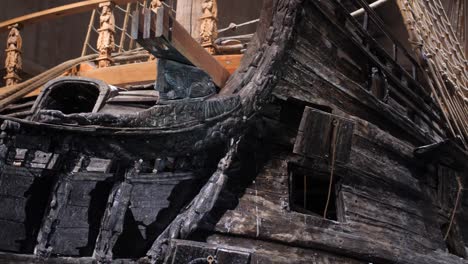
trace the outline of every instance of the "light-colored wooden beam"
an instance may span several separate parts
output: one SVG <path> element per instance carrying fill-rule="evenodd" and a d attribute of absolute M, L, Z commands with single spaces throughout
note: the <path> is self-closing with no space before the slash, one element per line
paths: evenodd
<path fill-rule="evenodd" d="M 110 0 L 87 0 L 71 4 L 61 6 L 37 12 L 15 18 L 2 22 L 0 22 L 0 32 L 8 31 L 8 26 L 16 24 L 26 25 L 62 17 L 85 12 L 98 8 L 99 4 L 104 3 Z M 135 2 L 138 0 L 112 0 L 117 5 L 122 5 L 133 2 Z"/>
<path fill-rule="evenodd" d="M 121 65 L 103 68 L 100 68 L 83 71 L 78 72 L 78 76 L 97 79 L 101 80 L 112 85 L 122 85 L 146 83 L 155 81 L 157 73 L 157 63 L 154 61 L 149 61 L 147 62 L 137 63 Z M 221 55 L 214 58 L 229 72 L 233 73 L 237 68 L 239 66 L 242 55 Z"/>
<path fill-rule="evenodd" d="M 155 81 L 157 74 L 157 63 L 153 61 L 129 64 L 113 66 L 104 68 L 92 68 L 86 63 L 80 65 L 77 75 L 83 77 L 91 78 L 101 80 L 109 84 L 117 86 L 122 86 L 132 84 L 137 84 L 153 82 Z M 239 66 L 243 55 L 216 55 L 215 58 L 231 75 Z M 39 88 L 25 96 L 26 97 L 37 96 L 43 87 L 37 87 Z"/>
<path fill-rule="evenodd" d="M 228 71 L 193 38 L 184 28 L 180 23 L 173 18 L 169 9 L 165 7 L 158 9 L 156 13 L 148 9 L 143 9 L 141 13 L 135 12 L 133 15 L 134 19 L 132 27 L 132 37 L 138 41 L 140 45 L 157 57 L 174 60 L 185 63 L 190 63 L 206 72 L 217 86 L 223 88 L 230 75 Z"/>
<path fill-rule="evenodd" d="M 95 69 L 78 73 L 78 76 L 102 80 L 103 81 L 109 84 L 116 85 L 122 85 L 131 84 L 146 83 L 151 82 L 155 80 L 156 76 L 157 67 L 154 61 L 149 62 L 135 63 L 102 68 Z"/>

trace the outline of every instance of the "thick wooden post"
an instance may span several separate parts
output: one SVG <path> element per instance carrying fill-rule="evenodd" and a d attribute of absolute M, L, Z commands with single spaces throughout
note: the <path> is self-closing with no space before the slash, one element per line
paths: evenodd
<path fill-rule="evenodd" d="M 99 35 L 97 42 L 97 49 L 99 50 L 98 65 L 99 68 L 106 67 L 110 66 L 113 63 L 112 54 L 115 48 L 115 41 L 114 37 L 115 33 L 115 18 L 113 13 L 114 3 L 112 2 L 105 2 L 98 5 L 101 9 L 100 22 L 100 28 L 98 29 Z"/>
<path fill-rule="evenodd" d="M 160 8 L 162 8 L 164 0 L 152 0 L 150 3 L 150 8 L 153 12 L 157 13 Z M 156 60 L 156 57 L 150 53 L 149 56 L 149 61 L 153 61 Z M 159 61 L 158 64 L 159 66 Z"/>
<path fill-rule="evenodd" d="M 202 5 L 202 15 L 200 19 L 201 20 L 200 31 L 201 45 L 211 54 L 215 54 L 216 50 L 215 49 L 214 43 L 216 39 L 218 34 L 217 23 L 217 15 L 218 11 L 217 6 L 217 0 L 203 0 Z"/>
<path fill-rule="evenodd" d="M 6 75 L 4 78 L 6 81 L 6 86 L 16 85 L 21 79 L 19 76 L 19 72 L 22 68 L 22 59 L 21 55 L 22 43 L 22 38 L 20 34 L 20 24 L 15 24 L 9 27 L 10 30 L 7 41 L 7 46 L 5 51 L 6 53 L 6 58 L 5 63 Z"/>

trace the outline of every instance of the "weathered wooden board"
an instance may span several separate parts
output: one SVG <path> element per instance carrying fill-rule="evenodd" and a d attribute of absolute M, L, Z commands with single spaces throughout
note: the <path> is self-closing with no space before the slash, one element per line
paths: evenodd
<path fill-rule="evenodd" d="M 35 243 L 35 238 L 42 219 L 42 214 L 44 213 L 49 196 L 48 195 L 53 179 L 47 175 L 42 175 L 42 170 L 20 167 L 16 167 L 7 165 L 0 174 L 0 224 L 2 227 L 0 231 L 0 237 L 2 238 L 0 242 L 0 250 L 15 252 L 32 253 L 32 249 Z"/>
<path fill-rule="evenodd" d="M 335 158 L 337 162 L 346 163 L 349 158 L 352 140 L 354 125 L 352 121 L 333 115 L 306 107 L 299 127 L 293 152 L 302 155 L 313 158 L 318 157 L 327 159 L 331 156 L 333 151 L 335 152 Z M 336 133 L 335 142 L 332 142 L 333 134 Z"/>
<path fill-rule="evenodd" d="M 101 218 L 103 214 L 112 183 L 99 182 L 94 180 L 74 180 L 72 183 L 73 187 L 65 208 L 63 208 L 59 218 L 59 223 L 56 227 L 55 234 L 53 253 L 62 255 L 77 256 L 91 256 L 95 245 L 101 222 Z M 68 238 L 73 236 L 73 240 Z"/>

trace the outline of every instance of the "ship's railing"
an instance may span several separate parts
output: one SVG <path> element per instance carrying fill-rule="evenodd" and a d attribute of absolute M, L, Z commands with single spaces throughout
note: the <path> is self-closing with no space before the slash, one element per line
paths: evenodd
<path fill-rule="evenodd" d="M 132 50 L 137 47 L 136 43 L 131 37 L 129 33 L 129 27 L 133 18 L 131 14 L 133 11 L 137 10 L 142 7 L 146 7 L 148 1 L 146 0 L 142 2 L 128 3 L 125 7 L 115 6 L 113 11 L 116 15 L 115 30 L 115 45 L 116 51 L 121 52 Z M 98 37 L 99 33 L 99 21 L 102 14 L 99 9 L 94 9 L 91 14 L 91 16 L 86 35 L 83 45 L 81 56 L 85 56 L 91 54 L 98 54 L 99 52 L 96 47 L 95 43 Z M 117 21 L 119 17 L 123 17 L 123 18 L 120 24 Z M 94 40 L 94 43 L 91 41 Z"/>
<path fill-rule="evenodd" d="M 385 83 L 387 95 L 380 98 L 384 103 L 388 103 L 388 98 L 392 99 L 405 109 L 407 117 L 415 123 L 425 122 L 425 126 L 436 132 L 439 136 L 444 134 L 443 130 L 446 126 L 442 119 L 442 112 L 433 99 L 427 90 L 423 88 L 422 84 L 425 81 L 419 77 L 423 69 L 417 61 L 405 47 L 391 32 L 379 16 L 367 2 L 363 0 L 350 0 L 350 2 L 362 8 L 362 19 L 351 15 L 353 10 L 349 10 L 339 1 L 334 0 L 335 4 L 339 7 L 336 11 L 341 13 L 346 19 L 340 26 L 348 35 L 351 33 L 354 44 L 360 48 L 362 53 L 367 54 L 368 57 L 366 61 L 368 70 L 366 83 L 370 91 L 373 80 L 376 76 L 380 77 L 380 81 Z M 381 40 L 377 41 L 372 35 L 376 33 L 386 38 L 391 44 L 391 51 L 385 49 L 381 44 Z M 370 25 L 372 25 L 373 34 L 369 32 Z M 407 64 L 411 65 L 408 71 Z"/>
<path fill-rule="evenodd" d="M 115 0 L 111 1 L 105 0 L 89 0 L 61 6 L 33 13 L 5 21 L 0 23 L 0 32 L 9 30 L 7 41 L 5 66 L 6 72 L 5 80 L 7 86 L 18 84 L 21 80 L 19 74 L 22 69 L 22 40 L 21 31 L 25 26 L 71 15 L 88 12 L 100 8 L 103 13 L 101 17 L 101 26 L 98 30 L 102 36 L 99 43 L 102 47 L 99 51 L 100 56 L 98 60 L 102 66 L 106 62 L 111 61 L 110 54 L 113 50 L 113 45 L 115 30 L 113 11 L 114 6 L 131 4 L 132 2 L 136 2 L 139 0 Z"/>
<path fill-rule="evenodd" d="M 6 81 L 6 86 L 10 86 L 20 83 L 19 73 L 22 69 L 22 44 L 21 29 L 27 25 L 74 14 L 92 11 L 90 22 L 82 51 L 82 56 L 89 54 L 98 54 L 97 63 L 99 68 L 107 67 L 113 65 L 112 53 L 128 51 L 136 47 L 136 43 L 130 36 L 129 31 L 129 27 L 132 23 L 132 12 L 147 7 L 155 10 L 163 5 L 173 10 L 175 1 L 167 0 L 87 0 L 42 11 L 16 18 L 0 23 L 0 32 L 10 30 L 7 41 L 5 69 L 7 73 L 4 78 Z M 199 18 L 193 18 L 201 21 L 200 36 L 200 44 L 212 55 L 217 53 L 215 43 L 217 36 L 217 7 L 216 0 L 211 0 L 212 5 L 200 5 L 203 10 L 203 15 Z M 123 22 L 117 26 L 114 11 L 118 11 L 119 18 L 123 18 Z M 96 46 L 91 44 L 91 38 L 96 39 Z M 148 59 L 155 59 L 149 55 Z"/>

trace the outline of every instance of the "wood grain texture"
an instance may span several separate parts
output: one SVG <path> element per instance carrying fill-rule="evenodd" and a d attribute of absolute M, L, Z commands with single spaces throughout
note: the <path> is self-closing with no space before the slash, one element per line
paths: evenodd
<path fill-rule="evenodd" d="M 141 13 L 134 13 L 134 17 L 140 17 L 133 22 L 132 30 L 132 34 L 143 47 L 155 55 L 162 56 L 168 56 L 169 59 L 182 56 L 184 60 L 189 62 L 206 72 L 217 86 L 223 88 L 230 75 L 228 71 L 205 50 L 184 28 L 180 23 L 173 19 L 168 8 L 161 8 L 157 14 L 149 10 L 145 9 Z"/>
<path fill-rule="evenodd" d="M 153 60 L 149 62 L 135 63 L 102 68 L 89 70 L 85 71 L 79 71 L 77 75 L 83 77 L 98 79 L 103 81 L 109 84 L 116 85 L 138 84 L 152 82 L 156 79 L 157 65 Z"/>
<path fill-rule="evenodd" d="M 91 78 L 101 80 L 109 84 L 118 86 L 132 84 L 137 84 L 153 82 L 156 80 L 157 72 L 157 63 L 153 61 L 151 62 L 144 62 L 113 66 L 99 69 L 92 67 L 87 63 L 80 64 L 77 76 Z M 243 55 L 215 55 L 214 57 L 231 75 L 235 72 L 239 66 Z M 27 97 L 38 96 L 43 87 L 38 87 L 37 89 L 24 96 Z M 1 95 L 3 90 L 0 90 L 0 95 Z"/>

